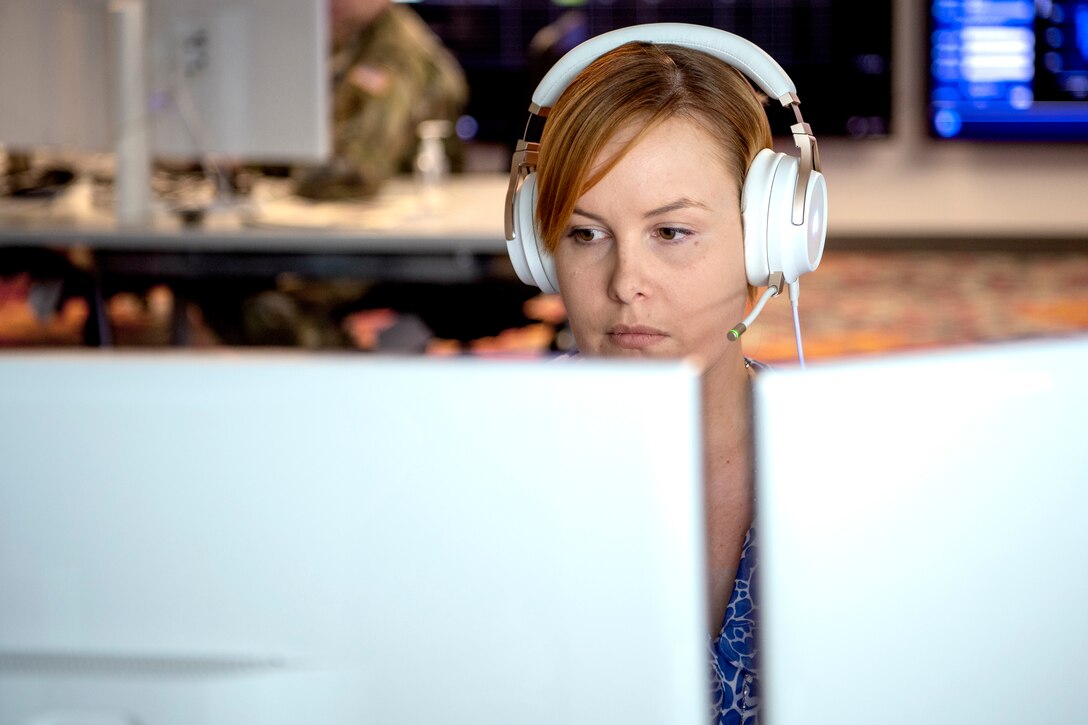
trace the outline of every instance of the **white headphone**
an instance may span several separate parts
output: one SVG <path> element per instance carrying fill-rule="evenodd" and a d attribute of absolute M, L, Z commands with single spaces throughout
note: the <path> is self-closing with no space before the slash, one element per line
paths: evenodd
<path fill-rule="evenodd" d="M 534 91 L 525 135 L 544 116 L 573 79 L 595 59 L 622 44 L 633 41 L 676 45 L 709 53 L 741 71 L 766 93 L 794 111 L 797 122 L 790 128 L 800 153 L 799 157 L 764 149 L 757 154 L 748 169 L 742 191 L 745 260 L 748 282 L 755 287 L 767 286 L 773 277 L 777 282 L 775 293 L 782 292 L 782 281 L 793 284 L 800 275 L 816 270 L 822 257 L 826 237 L 827 203 L 826 185 L 820 170 L 817 142 L 801 115 L 795 86 L 783 69 L 764 51 L 744 38 L 715 28 L 683 23 L 656 23 L 627 27 L 596 36 L 571 49 L 551 68 Z M 536 231 L 536 171 L 539 142 L 524 138 L 518 141 L 513 157 L 505 210 L 505 229 L 509 256 L 519 279 L 548 293 L 559 292 L 553 257 L 542 247 Z"/>

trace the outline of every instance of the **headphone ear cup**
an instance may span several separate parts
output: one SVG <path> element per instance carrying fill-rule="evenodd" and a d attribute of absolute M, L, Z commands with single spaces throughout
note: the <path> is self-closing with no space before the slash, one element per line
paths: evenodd
<path fill-rule="evenodd" d="M 741 195 L 741 206 L 744 231 L 744 255 L 748 283 L 755 287 L 762 287 L 768 284 L 771 271 L 769 256 L 769 219 L 771 208 L 771 192 L 776 170 L 783 155 L 768 149 L 762 149 L 752 161 L 747 171 Z"/>
<path fill-rule="evenodd" d="M 508 240 L 508 249 L 512 262 L 520 280 L 525 283 L 539 287 L 544 293 L 558 293 L 558 286 L 553 257 L 544 250 L 536 234 L 535 217 L 535 210 L 537 198 L 536 173 L 528 173 L 514 197 L 514 240 Z"/>
<path fill-rule="evenodd" d="M 826 242 L 828 211 L 828 202 L 826 180 L 821 172 L 813 170 L 810 174 L 806 195 L 804 244 L 797 247 L 797 251 L 801 253 L 798 264 L 804 264 L 804 273 L 815 271 L 821 262 Z"/>
<path fill-rule="evenodd" d="M 522 242 L 523 234 L 521 227 L 521 219 L 523 214 L 520 208 L 526 195 L 522 193 L 524 189 L 524 180 L 515 191 L 512 202 L 513 232 L 511 237 L 507 239 L 507 247 L 508 255 L 517 276 L 521 282 L 531 285 L 536 284 L 533 280 Z"/>
<path fill-rule="evenodd" d="M 742 209 L 745 237 L 745 263 L 749 284 L 758 287 L 767 286 L 771 272 L 782 272 L 786 283 L 794 282 L 802 275 L 815 270 L 821 261 L 826 238 L 827 202 L 826 183 L 822 174 L 816 171 L 810 172 L 805 199 L 805 212 L 803 223 L 797 226 L 793 222 L 794 195 L 798 179 L 799 158 L 764 148 L 757 154 L 748 171 L 742 193 Z"/>
<path fill-rule="evenodd" d="M 799 158 L 783 154 L 775 170 L 770 193 L 770 203 L 767 228 L 767 246 L 770 271 L 781 271 L 787 283 L 795 282 L 801 275 L 814 271 L 820 263 L 826 238 L 827 199 L 825 178 L 817 171 L 810 172 L 806 191 L 804 216 L 800 224 L 795 224 L 793 218 L 795 192 L 799 175 Z"/>

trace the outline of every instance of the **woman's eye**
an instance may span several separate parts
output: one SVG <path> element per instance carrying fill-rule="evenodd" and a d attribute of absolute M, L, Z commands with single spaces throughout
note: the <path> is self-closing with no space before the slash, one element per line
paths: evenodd
<path fill-rule="evenodd" d="M 689 233 L 686 230 L 674 227 L 663 227 L 658 229 L 658 234 L 664 241 L 678 241 L 684 238 Z"/>
<path fill-rule="evenodd" d="M 588 228 L 575 228 L 570 231 L 568 236 L 569 236 L 575 241 L 581 243 L 590 243 L 598 239 L 598 236 L 596 230 Z"/>

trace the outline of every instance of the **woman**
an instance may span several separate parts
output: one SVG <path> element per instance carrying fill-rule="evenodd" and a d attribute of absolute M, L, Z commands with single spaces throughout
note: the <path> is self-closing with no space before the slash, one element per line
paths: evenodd
<path fill-rule="evenodd" d="M 771 146 L 771 132 L 759 98 L 742 73 L 708 54 L 678 46 L 628 43 L 595 59 L 563 92 L 549 114 L 540 143 L 537 171 L 537 227 L 541 242 L 554 259 L 558 285 L 577 346 L 585 356 L 693 357 L 702 363 L 708 551 L 707 568 L 715 716 L 721 722 L 754 722 L 758 711 L 751 581 L 754 565 L 750 390 L 753 365 L 725 333 L 741 318 L 752 295 L 745 271 L 741 195 L 745 173 L 758 151 Z"/>

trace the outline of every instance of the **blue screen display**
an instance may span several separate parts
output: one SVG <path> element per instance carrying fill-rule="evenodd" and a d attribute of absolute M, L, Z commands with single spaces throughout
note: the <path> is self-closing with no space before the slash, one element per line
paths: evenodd
<path fill-rule="evenodd" d="M 930 69 L 929 76 L 929 129 L 932 136 L 949 139 L 1049 141 L 1088 141 L 1088 0 L 1057 1 L 1043 0 L 934 0 L 930 5 L 929 30 Z"/>

